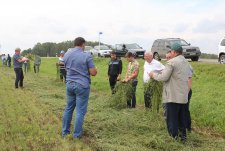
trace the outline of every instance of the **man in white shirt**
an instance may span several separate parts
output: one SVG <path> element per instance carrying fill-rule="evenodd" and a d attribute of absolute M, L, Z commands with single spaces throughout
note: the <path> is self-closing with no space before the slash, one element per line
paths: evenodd
<path fill-rule="evenodd" d="M 144 72 L 143 76 L 144 84 L 147 84 L 150 80 L 150 78 L 149 73 L 153 71 L 155 72 L 159 72 L 163 70 L 165 68 L 163 64 L 153 58 L 153 55 L 151 51 L 146 51 L 144 55 L 145 62 L 144 67 Z M 150 91 L 146 89 L 144 92 L 145 107 L 147 108 L 151 108 L 152 105 L 151 100 L 151 95 L 152 95 Z"/>

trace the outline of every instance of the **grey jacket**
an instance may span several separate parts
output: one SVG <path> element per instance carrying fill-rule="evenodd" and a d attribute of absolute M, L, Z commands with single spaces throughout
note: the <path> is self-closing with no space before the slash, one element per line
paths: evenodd
<path fill-rule="evenodd" d="M 162 81 L 164 82 L 163 91 L 163 103 L 167 103 L 171 102 L 181 104 L 186 104 L 188 100 L 188 79 L 189 75 L 188 75 L 190 68 L 189 64 L 185 58 L 181 55 L 175 57 L 167 62 L 167 63 L 164 70 L 163 69 L 162 73 L 154 74 L 153 78 L 158 81 Z"/>

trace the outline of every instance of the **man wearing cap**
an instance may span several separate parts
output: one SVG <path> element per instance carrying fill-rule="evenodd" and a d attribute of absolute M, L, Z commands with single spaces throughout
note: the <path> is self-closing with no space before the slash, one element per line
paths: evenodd
<path fill-rule="evenodd" d="M 114 89 L 117 81 L 119 81 L 121 77 L 122 69 L 122 62 L 121 60 L 117 58 L 115 51 L 112 51 L 111 54 L 111 60 L 109 61 L 108 70 L 108 74 L 109 82 L 111 89 L 113 95 L 115 93 Z"/>
<path fill-rule="evenodd" d="M 21 50 L 20 48 L 16 48 L 15 50 L 15 54 L 13 56 L 13 60 L 14 70 L 16 75 L 15 84 L 15 88 L 17 89 L 19 85 L 21 89 L 22 87 L 23 89 L 23 81 L 24 77 L 23 73 L 22 66 L 25 61 L 28 61 L 28 59 L 24 57 L 23 58 L 20 54 Z"/>
<path fill-rule="evenodd" d="M 59 63 L 58 63 L 60 70 L 60 78 L 63 82 L 63 78 L 64 78 L 64 82 L 66 82 L 66 73 L 64 61 L 63 58 L 65 53 L 63 50 L 60 52 Z"/>
<path fill-rule="evenodd" d="M 143 77 L 144 85 L 146 85 L 150 80 L 149 72 L 150 73 L 152 71 L 156 71 L 160 72 L 161 71 L 165 68 L 163 64 L 158 61 L 153 58 L 153 55 L 151 51 L 146 51 L 144 55 L 145 62 L 144 65 L 144 72 Z M 144 91 L 144 95 L 145 107 L 147 108 L 151 108 L 152 104 L 151 101 L 151 97 L 152 95 L 150 91 L 152 90 L 146 90 Z"/>
<path fill-rule="evenodd" d="M 178 133 L 180 132 L 180 136 L 182 141 L 186 141 L 186 121 L 185 117 L 186 111 L 186 106 L 185 106 L 188 101 L 188 80 L 189 76 L 187 71 L 191 68 L 190 67 L 187 61 L 182 54 L 183 50 L 180 44 L 176 43 L 174 43 L 171 48 L 171 55 L 172 59 L 169 60 L 166 65 L 164 71 L 163 69 L 162 73 L 158 73 L 150 72 L 150 77 L 153 77 L 155 80 L 164 82 L 163 95 L 163 103 L 166 103 L 167 109 L 166 119 L 167 127 L 169 133 L 172 137 L 177 139 L 178 137 Z"/>

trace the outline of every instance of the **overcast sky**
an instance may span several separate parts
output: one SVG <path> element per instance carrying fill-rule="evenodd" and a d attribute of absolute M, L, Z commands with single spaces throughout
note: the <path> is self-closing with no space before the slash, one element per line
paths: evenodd
<path fill-rule="evenodd" d="M 221 38 L 225 36 L 225 1 L 221 0 L 78 0 L 38 0 L 34 1 L 30 0 L 0 0 L 0 37 L 1 53 L 13 53 L 16 46 L 22 49 L 32 48 L 38 42 L 60 42 L 73 39 L 78 36 L 82 36 L 89 41 L 98 41 L 98 32 L 104 32 L 101 36 L 101 41 L 108 44 L 125 43 L 137 43 L 144 48 L 148 50 L 150 49 L 154 40 L 160 38 L 172 38 L 177 37 L 182 38 L 193 45 L 199 46 L 202 52 L 218 54 L 218 45 Z"/>

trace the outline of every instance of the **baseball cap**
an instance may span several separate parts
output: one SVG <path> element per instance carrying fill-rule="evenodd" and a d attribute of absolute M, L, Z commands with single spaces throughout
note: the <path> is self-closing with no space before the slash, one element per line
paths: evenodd
<path fill-rule="evenodd" d="M 183 50 L 182 46 L 178 43 L 174 43 L 171 47 L 171 50 L 173 50 L 179 53 L 182 53 L 183 51 Z"/>
<path fill-rule="evenodd" d="M 63 50 L 59 53 L 61 54 L 64 54 L 65 52 Z"/>

